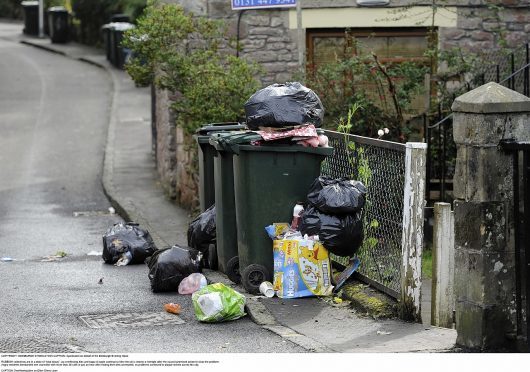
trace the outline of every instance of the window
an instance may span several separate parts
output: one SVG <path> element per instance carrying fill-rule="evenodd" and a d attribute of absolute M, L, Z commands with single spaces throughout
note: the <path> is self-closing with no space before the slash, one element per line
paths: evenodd
<path fill-rule="evenodd" d="M 428 47 L 428 30 L 425 28 L 410 28 L 404 29 L 378 28 L 376 29 L 352 29 L 348 30 L 342 29 L 307 30 L 307 36 L 308 62 L 315 67 L 323 63 L 334 61 L 337 57 L 340 58 L 345 56 L 346 46 L 346 32 L 354 38 L 359 41 L 358 47 L 360 52 L 369 52 L 373 51 L 378 57 L 381 62 L 399 62 L 416 60 L 420 62 L 427 62 L 424 53 Z"/>
<path fill-rule="evenodd" d="M 369 29 L 365 28 L 355 29 L 319 29 L 307 30 L 307 57 L 309 71 L 321 66 L 346 57 L 346 53 L 369 55 L 373 52 L 377 55 L 379 61 L 387 66 L 407 61 L 415 61 L 426 66 L 429 64 L 429 59 L 423 55 L 428 48 L 428 36 L 430 31 L 426 28 L 377 28 Z M 407 117 L 414 116 L 425 111 L 428 103 L 428 92 L 414 98 Z M 363 85 L 376 94 L 376 88 L 367 83 Z M 357 43 L 351 43 L 352 39 L 356 39 Z"/>

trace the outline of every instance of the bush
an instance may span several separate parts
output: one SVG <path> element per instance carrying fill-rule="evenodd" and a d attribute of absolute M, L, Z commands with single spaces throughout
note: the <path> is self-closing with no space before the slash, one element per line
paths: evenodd
<path fill-rule="evenodd" d="M 257 65 L 236 57 L 228 39 L 225 24 L 221 21 L 216 21 L 194 16 L 185 12 L 183 8 L 174 4 L 162 4 L 151 0 L 143 15 L 138 18 L 136 29 L 128 31 L 124 39 L 124 45 L 133 51 L 133 56 L 125 68 L 139 86 L 154 83 L 159 87 L 177 94 L 178 99 L 172 104 L 172 109 L 176 112 L 177 122 L 188 133 L 192 133 L 200 126 L 210 122 L 235 121 L 244 114 L 244 102 L 260 87 L 255 77 L 259 71 Z"/>
<path fill-rule="evenodd" d="M 74 14 L 76 27 L 78 28 L 78 41 L 90 45 L 98 45 L 101 41 L 101 26 L 106 23 L 110 22 L 110 19 L 113 14 L 122 13 L 128 14 L 133 22 L 146 6 L 146 0 L 71 0 L 72 4 L 72 10 Z"/>
<path fill-rule="evenodd" d="M 23 19 L 23 7 L 19 4 L 21 4 L 21 0 L 0 0 L 0 18 L 19 19 Z M 69 0 L 44 0 L 44 9 L 48 9 L 50 7 L 54 6 L 65 5 L 65 1 Z"/>
<path fill-rule="evenodd" d="M 380 62 L 375 55 L 363 54 L 354 54 L 355 50 L 364 49 L 355 47 L 359 42 L 350 38 L 351 50 L 345 53 L 347 57 L 313 68 L 310 65 L 305 76 L 306 85 L 313 89 L 320 97 L 326 110 L 326 126 L 335 129 L 340 125 L 340 120 L 354 104 L 357 108 L 351 119 L 351 132 L 363 136 L 376 137 L 379 129 L 386 127 L 390 129 L 390 134 L 384 138 L 402 142 L 406 141 L 411 131 L 406 120 L 407 116 L 412 116 L 411 107 L 413 98 L 422 92 L 424 88 L 424 76 L 429 67 L 415 63 L 405 62 L 393 64 Z"/>
<path fill-rule="evenodd" d="M 22 19 L 23 13 L 22 7 L 20 4 L 20 0 L 0 0 L 0 18 Z"/>

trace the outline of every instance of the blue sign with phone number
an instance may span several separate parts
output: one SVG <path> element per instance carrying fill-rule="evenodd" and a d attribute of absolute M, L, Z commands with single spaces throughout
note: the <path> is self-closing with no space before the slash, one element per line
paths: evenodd
<path fill-rule="evenodd" d="M 296 0 L 232 0 L 232 10 L 247 9 L 271 8 L 288 7 L 292 7 L 296 6 Z"/>

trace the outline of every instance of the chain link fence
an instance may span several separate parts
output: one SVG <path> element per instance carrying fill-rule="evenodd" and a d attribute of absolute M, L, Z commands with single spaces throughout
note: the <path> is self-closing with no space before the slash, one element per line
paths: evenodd
<path fill-rule="evenodd" d="M 335 178 L 343 177 L 363 181 L 368 188 L 367 201 L 363 212 L 364 236 L 363 245 L 356 254 L 361 262 L 358 272 L 359 278 L 370 284 L 395 298 L 399 297 L 400 289 L 402 258 L 402 233 L 404 198 L 405 160 L 405 151 L 406 145 L 402 144 L 330 131 L 325 131 L 330 140 L 330 146 L 334 147 L 334 153 L 324 161 L 322 165 L 321 174 Z M 343 266 L 349 265 L 349 257 L 340 257 L 332 255 L 332 259 Z"/>

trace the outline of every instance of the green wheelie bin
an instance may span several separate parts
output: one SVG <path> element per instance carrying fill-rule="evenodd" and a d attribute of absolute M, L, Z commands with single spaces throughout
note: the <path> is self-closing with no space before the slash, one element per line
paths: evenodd
<path fill-rule="evenodd" d="M 334 148 L 328 147 L 322 147 L 314 148 L 297 145 L 271 145 L 265 146 L 237 145 L 233 147 L 238 156 L 234 156 L 234 177 L 239 265 L 241 276 L 241 281 L 246 290 L 252 293 L 259 293 L 259 285 L 264 281 L 272 281 L 273 269 L 273 243 L 264 230 L 266 226 L 276 222 L 291 222 L 293 208 L 298 201 L 306 200 L 307 194 L 312 183 L 320 174 L 321 163 L 327 156 L 332 154 Z"/>
<path fill-rule="evenodd" d="M 200 211 L 203 212 L 215 203 L 214 159 L 216 151 L 209 141 L 211 134 L 221 132 L 248 129 L 245 125 L 235 122 L 227 122 L 225 123 L 214 123 L 208 124 L 200 128 L 196 131 L 195 138 L 199 147 L 198 156 L 199 154 L 199 189 Z"/>
<path fill-rule="evenodd" d="M 211 135 L 209 142 L 213 147 L 215 152 L 214 157 L 214 166 L 216 217 L 216 248 L 218 267 L 219 270 L 227 275 L 229 279 L 235 283 L 240 283 L 240 278 L 238 252 L 236 212 L 235 207 L 234 179 L 233 162 L 234 153 L 229 149 L 227 149 L 218 142 L 219 134 L 217 133 Z"/>

